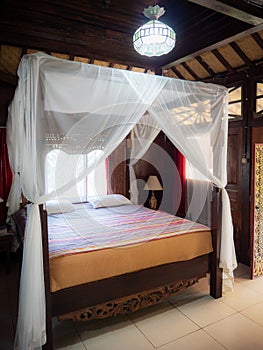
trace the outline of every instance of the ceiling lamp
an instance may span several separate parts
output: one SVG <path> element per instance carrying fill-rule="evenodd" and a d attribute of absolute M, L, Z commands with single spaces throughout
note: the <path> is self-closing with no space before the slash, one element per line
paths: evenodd
<path fill-rule="evenodd" d="M 137 29 L 133 36 L 133 44 L 135 49 L 139 54 L 149 56 L 149 57 L 156 56 L 160 56 L 169 52 L 174 48 L 176 39 L 176 35 L 173 29 L 167 25 L 159 21 L 158 18 L 163 15 L 165 11 L 163 7 L 161 8 L 157 5 L 155 6 L 150 6 L 144 9 L 143 13 L 146 17 L 150 19 L 146 24 Z"/>

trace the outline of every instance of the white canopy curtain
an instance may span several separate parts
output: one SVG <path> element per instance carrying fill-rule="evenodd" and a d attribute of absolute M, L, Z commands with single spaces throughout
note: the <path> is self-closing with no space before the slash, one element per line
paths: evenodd
<path fill-rule="evenodd" d="M 19 81 L 16 93 L 9 110 L 9 116 L 7 125 L 9 150 L 13 171 L 19 171 L 21 189 L 26 198 L 33 202 L 26 227 L 20 290 L 19 308 L 15 348 L 20 350 L 39 349 L 45 342 L 45 304 L 40 223 L 38 204 L 61 195 L 74 184 L 83 178 L 96 167 L 95 162 L 79 176 L 51 193 L 44 194 L 44 170 L 45 156 L 50 149 L 57 148 L 70 153 L 86 153 L 97 148 L 103 150 L 100 161 L 104 160 L 118 145 L 134 127 L 143 115 L 147 111 L 175 145 L 195 166 L 200 172 L 204 174 L 219 187 L 223 189 L 226 184 L 227 114 L 227 90 L 220 86 L 209 84 L 176 80 L 168 78 L 62 60 L 40 53 L 24 56 L 18 69 Z M 231 278 L 236 264 L 234 248 L 231 216 L 227 192 L 223 190 L 223 233 L 220 265 L 224 268 L 224 272 Z M 214 158 L 213 169 L 207 171 L 206 153 L 202 142 L 209 137 L 211 146 L 207 152 Z M 20 198 L 13 195 L 10 199 L 12 208 L 17 207 Z M 18 175 L 14 180 L 13 186 L 18 188 Z"/>
<path fill-rule="evenodd" d="M 151 118 L 151 117 L 148 113 L 143 116 L 135 126 L 132 131 L 131 140 L 131 153 L 130 157 L 131 159 L 129 166 L 130 186 L 130 199 L 134 204 L 138 204 L 138 189 L 135 172 L 134 171 L 134 166 L 143 156 L 147 151 L 154 140 L 160 131 L 158 124 L 155 119 Z"/>

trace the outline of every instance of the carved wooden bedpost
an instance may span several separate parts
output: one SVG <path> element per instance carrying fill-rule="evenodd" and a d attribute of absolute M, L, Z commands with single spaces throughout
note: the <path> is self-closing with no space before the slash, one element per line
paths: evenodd
<path fill-rule="evenodd" d="M 222 270 L 219 266 L 220 251 L 221 245 L 221 240 L 222 218 L 222 196 L 221 189 L 217 188 L 218 187 L 213 187 L 212 195 L 211 222 L 211 229 L 212 237 L 213 251 L 210 255 L 210 295 L 214 297 L 214 298 L 218 298 L 222 297 Z"/>
<path fill-rule="evenodd" d="M 42 237 L 43 257 L 44 278 L 45 286 L 46 308 L 46 325 L 47 341 L 45 345 L 43 346 L 43 350 L 53 350 L 53 345 L 52 322 L 52 307 L 50 289 L 50 283 L 49 260 L 49 254 L 48 239 L 47 216 L 47 212 L 43 208 L 43 204 L 39 206 L 41 222 Z"/>

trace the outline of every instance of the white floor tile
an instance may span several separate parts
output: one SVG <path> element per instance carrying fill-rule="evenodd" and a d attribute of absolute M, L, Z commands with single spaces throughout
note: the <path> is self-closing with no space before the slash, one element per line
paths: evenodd
<path fill-rule="evenodd" d="M 182 292 L 169 299 L 169 304 L 170 302 L 173 306 L 177 307 L 188 303 L 199 299 L 205 296 L 207 296 L 207 292 L 204 291 L 197 287 L 199 286 L 195 285 L 193 286 L 188 288 Z"/>
<path fill-rule="evenodd" d="M 63 345 L 58 346 L 60 347 L 55 346 L 55 350 L 86 350 L 85 346 L 84 345 L 81 341 L 76 341 L 76 342 L 72 344 L 70 343 L 65 344 Z M 74 341 L 74 340 L 75 339 L 71 340 Z"/>
<path fill-rule="evenodd" d="M 251 289 L 261 294 L 263 294 L 263 276 L 261 277 L 259 277 L 252 280 L 253 279 L 242 279 L 242 284 Z"/>
<path fill-rule="evenodd" d="M 56 322 L 56 319 L 53 323 L 53 334 L 54 346 L 56 350 L 85 350 L 85 348 L 78 334 L 75 329 L 74 325 L 72 321 L 66 321 Z"/>
<path fill-rule="evenodd" d="M 237 312 L 232 308 L 220 301 L 220 299 L 215 299 L 209 296 L 205 296 L 205 297 L 182 306 L 177 308 L 182 312 L 194 322 L 201 327 L 206 326 L 220 320 L 233 314 Z"/>
<path fill-rule="evenodd" d="M 210 277 L 208 274 L 207 277 L 203 278 L 200 279 L 196 285 L 196 286 L 207 294 L 211 293 L 210 292 Z"/>
<path fill-rule="evenodd" d="M 250 279 L 250 274 L 245 274 L 234 278 L 234 286 L 235 284 L 236 283 L 245 283 L 249 281 Z"/>
<path fill-rule="evenodd" d="M 216 340 L 224 346 L 229 350 L 263 350 L 263 327 L 259 326 L 259 325 L 240 314 L 236 314 L 203 329 Z"/>
<path fill-rule="evenodd" d="M 197 325 L 196 325 L 179 311 L 171 306 L 166 304 L 157 305 L 149 310 L 149 308 L 147 311 L 143 310 L 131 316 L 131 318 L 135 324 L 152 344 L 156 347 L 160 346 L 193 332 L 199 329 Z"/>
<path fill-rule="evenodd" d="M 234 309 L 238 311 L 244 310 L 245 309 L 253 305 L 262 301 L 263 301 L 263 294 L 261 294 L 253 290 L 242 283 L 235 283 L 233 292 L 229 292 L 223 295 L 222 299 L 219 300 L 221 300 L 228 305 Z"/>
<path fill-rule="evenodd" d="M 183 350 L 181 349 L 190 350 L 225 350 L 225 348 L 206 333 L 202 330 L 199 330 L 184 337 L 165 345 L 158 348 L 158 350 Z"/>
<path fill-rule="evenodd" d="M 103 320 L 103 322 L 95 322 L 89 326 L 89 322 L 82 324 L 77 324 L 77 328 L 81 338 L 85 346 L 89 350 L 110 350 L 108 349 L 117 350 L 152 350 L 154 349 L 152 345 L 143 335 L 133 323 L 129 319 L 124 318 L 119 322 L 112 318 L 111 319 Z"/>
<path fill-rule="evenodd" d="M 263 302 L 261 302 L 246 309 L 242 311 L 242 314 L 254 321 L 258 323 L 262 326 L 263 326 Z"/>

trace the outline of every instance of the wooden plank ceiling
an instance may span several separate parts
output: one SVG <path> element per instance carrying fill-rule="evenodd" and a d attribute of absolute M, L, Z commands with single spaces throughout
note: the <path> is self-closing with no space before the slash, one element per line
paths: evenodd
<path fill-rule="evenodd" d="M 15 85 L 17 80 L 16 75 L 17 66 L 23 54 L 41 50 L 50 54 L 67 59 L 118 68 L 140 71 L 153 74 L 161 72 L 165 75 L 181 79 L 196 80 L 208 80 L 235 75 L 247 69 L 257 69 L 262 71 L 263 55 L 263 0 L 167 0 L 161 1 L 135 0 L 131 1 L 111 0 L 94 1 L 90 0 L 1 0 L 0 9 L 0 81 Z M 133 34 L 137 28 L 147 21 L 142 12 L 144 8 L 156 3 L 164 7 L 166 12 L 160 19 L 175 30 L 177 37 L 175 48 L 169 54 L 158 57 L 149 58 L 138 54 L 133 48 L 132 39 Z"/>

